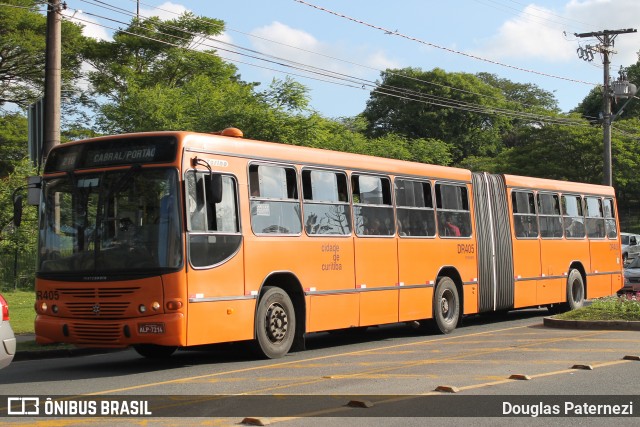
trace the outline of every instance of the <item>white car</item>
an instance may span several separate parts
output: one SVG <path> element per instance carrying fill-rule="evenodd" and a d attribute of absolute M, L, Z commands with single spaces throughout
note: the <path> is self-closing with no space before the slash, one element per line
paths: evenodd
<path fill-rule="evenodd" d="M 16 340 L 12 329 L 9 323 L 9 311 L 8 304 L 4 298 L 0 293 L 0 369 L 5 367 L 11 363 L 15 354 L 16 348 Z"/>
<path fill-rule="evenodd" d="M 637 257 L 640 252 L 640 235 L 636 234 L 627 233 L 621 232 L 622 256 L 625 263 Z"/>

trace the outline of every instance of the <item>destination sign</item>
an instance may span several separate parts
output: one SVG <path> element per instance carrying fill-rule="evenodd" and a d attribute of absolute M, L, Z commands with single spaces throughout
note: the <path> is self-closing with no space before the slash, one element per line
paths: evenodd
<path fill-rule="evenodd" d="M 88 141 L 85 143 L 66 146 L 62 145 L 51 151 L 45 167 L 45 173 L 64 172 L 80 169 L 132 164 L 140 164 L 173 162 L 176 158 L 177 146 L 177 140 L 172 136 L 164 136 L 154 137 L 146 136 L 144 137 Z"/>

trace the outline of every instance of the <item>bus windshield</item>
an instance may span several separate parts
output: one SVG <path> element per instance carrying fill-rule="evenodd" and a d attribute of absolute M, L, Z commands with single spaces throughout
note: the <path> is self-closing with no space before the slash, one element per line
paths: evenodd
<path fill-rule="evenodd" d="M 68 174 L 44 181 L 41 211 L 38 270 L 40 274 L 92 275 L 121 274 L 137 274 L 152 275 L 179 268 L 182 264 L 182 252 L 178 196 L 177 171 L 173 169 L 143 168 L 135 165 L 127 169 L 96 173 Z"/>

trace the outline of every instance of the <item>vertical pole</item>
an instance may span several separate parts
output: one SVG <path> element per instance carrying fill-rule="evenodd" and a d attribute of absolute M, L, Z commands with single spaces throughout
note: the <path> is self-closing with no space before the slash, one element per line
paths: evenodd
<path fill-rule="evenodd" d="M 50 150 L 55 146 L 60 144 L 60 114 L 61 80 L 61 7 L 60 0 L 50 0 L 48 5 L 47 16 L 46 52 L 45 67 L 45 85 L 44 132 L 44 140 L 42 157 L 43 161 L 47 157 Z"/>
<path fill-rule="evenodd" d="M 611 136 L 611 101 L 610 78 L 610 68 L 609 49 L 611 41 L 609 35 L 605 33 L 604 38 L 603 60 L 604 68 L 603 118 L 603 142 L 604 146 L 603 161 L 603 184 L 609 186 L 613 186 L 612 175 L 612 159 Z"/>

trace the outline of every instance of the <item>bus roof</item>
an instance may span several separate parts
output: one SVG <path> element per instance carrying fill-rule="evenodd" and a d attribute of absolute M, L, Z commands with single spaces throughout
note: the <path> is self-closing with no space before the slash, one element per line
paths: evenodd
<path fill-rule="evenodd" d="M 183 147 L 189 150 L 261 160 L 266 161 L 292 163 L 312 166 L 384 173 L 400 176 L 420 176 L 467 182 L 471 181 L 471 171 L 466 169 L 413 162 L 314 148 L 228 136 L 184 131 L 158 131 L 113 135 L 66 143 L 61 146 L 80 144 L 86 142 L 115 139 L 129 139 L 138 137 L 173 136 L 182 141 Z M 614 189 L 607 186 L 511 175 L 504 175 L 507 187 L 528 188 L 569 193 L 573 192 L 611 196 L 615 195 Z"/>
<path fill-rule="evenodd" d="M 423 176 L 467 182 L 471 181 L 471 172 L 465 169 L 383 158 L 365 155 L 341 152 L 323 149 L 296 146 L 280 143 L 266 142 L 248 139 L 195 133 L 182 133 L 184 146 L 189 149 L 268 161 L 275 161 L 295 163 L 302 165 L 339 168 L 390 174 L 400 176 Z"/>
<path fill-rule="evenodd" d="M 541 190 L 546 190 L 567 193 L 576 193 L 601 195 L 614 197 L 615 193 L 614 189 L 608 186 L 593 184 L 581 183 L 565 181 L 510 175 L 504 175 L 507 187 L 520 188 L 529 188 Z"/>

